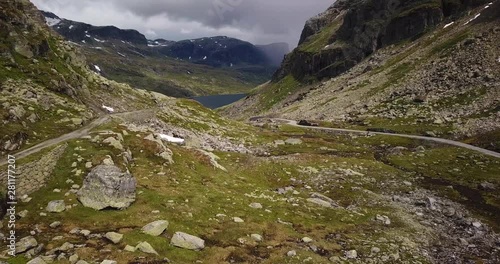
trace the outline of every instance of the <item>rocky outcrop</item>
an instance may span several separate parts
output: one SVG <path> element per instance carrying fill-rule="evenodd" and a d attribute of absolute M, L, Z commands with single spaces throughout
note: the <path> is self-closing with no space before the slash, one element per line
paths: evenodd
<path fill-rule="evenodd" d="M 326 11 L 315 16 L 311 18 L 306 22 L 299 41 L 299 45 L 303 44 L 308 38 L 318 33 L 326 27 L 340 14 L 342 10 L 347 8 L 349 1 L 344 1 L 340 0 L 333 5 L 329 7 Z"/>
<path fill-rule="evenodd" d="M 456 6 L 444 5 L 440 0 L 426 1 L 411 1 L 403 2 L 397 1 L 372 0 L 368 1 L 338 1 L 325 12 L 311 19 L 306 23 L 297 49 L 287 56 L 281 67 L 273 77 L 273 81 L 278 81 L 288 75 L 292 75 L 296 79 L 303 82 L 318 79 L 328 78 L 337 76 L 353 67 L 362 60 L 376 51 L 387 46 L 404 40 L 418 37 L 429 29 L 440 23 L 446 16 L 450 16 L 465 9 L 469 4 L 458 2 Z M 334 23 L 339 23 L 339 28 L 331 32 L 327 32 Z M 310 42 L 315 42 L 315 47 L 310 48 Z M 480 4 L 478 0 L 474 5 Z"/>
<path fill-rule="evenodd" d="M 84 181 L 83 186 L 78 192 L 78 199 L 85 207 L 89 207 L 98 210 L 109 208 L 118 209 L 122 210 L 127 208 L 135 201 L 136 181 L 134 177 L 129 173 L 124 173 L 117 167 L 113 165 L 101 165 L 94 168 L 86 177 Z"/>

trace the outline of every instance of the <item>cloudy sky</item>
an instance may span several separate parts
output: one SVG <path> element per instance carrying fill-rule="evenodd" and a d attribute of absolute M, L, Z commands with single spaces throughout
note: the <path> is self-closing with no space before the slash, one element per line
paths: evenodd
<path fill-rule="evenodd" d="M 296 46 L 305 21 L 309 18 L 323 11 L 335 1 L 333 0 L 32 0 L 39 9 L 52 12 L 63 18 L 84 22 L 95 25 L 114 25 L 121 28 L 137 29 L 151 39 L 162 38 L 173 40 L 178 40 L 210 36 L 224 35 L 242 39 L 257 44 L 266 44 L 274 42 L 288 42 L 292 48 Z"/>

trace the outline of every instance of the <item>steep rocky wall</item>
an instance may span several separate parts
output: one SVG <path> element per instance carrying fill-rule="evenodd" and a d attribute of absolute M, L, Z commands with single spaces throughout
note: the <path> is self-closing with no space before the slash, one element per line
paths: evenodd
<path fill-rule="evenodd" d="M 447 16 L 455 16 L 469 7 L 478 6 L 486 1 L 479 1 L 421 0 L 414 1 L 392 0 L 367 0 L 365 1 L 338 1 L 323 13 L 307 21 L 300 40 L 298 48 L 288 55 L 280 68 L 273 77 L 273 81 L 278 81 L 288 75 L 292 75 L 296 79 L 303 82 L 335 77 L 349 69 L 379 49 L 398 43 L 404 40 L 417 38 L 444 20 Z M 326 32 L 331 24 L 341 16 L 342 22 L 338 30 L 331 32 Z M 303 50 L 304 45 L 315 41 L 317 46 L 313 49 Z M 325 39 L 325 34 L 330 36 Z"/>
<path fill-rule="evenodd" d="M 45 155 L 40 159 L 26 164 L 21 165 L 16 168 L 17 178 L 17 197 L 20 197 L 26 194 L 30 194 L 38 190 L 44 186 L 50 177 L 59 159 L 64 152 L 67 146 L 63 145 L 55 148 Z M 7 183 L 7 172 L 0 172 L 0 186 L 5 186 Z"/>

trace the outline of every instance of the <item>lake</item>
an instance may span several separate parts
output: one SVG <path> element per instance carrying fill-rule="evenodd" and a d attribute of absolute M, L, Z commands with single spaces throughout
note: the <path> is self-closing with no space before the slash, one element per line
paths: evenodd
<path fill-rule="evenodd" d="M 247 94 L 231 94 L 227 95 L 219 95 L 207 96 L 193 97 L 192 99 L 197 101 L 203 105 L 208 108 L 213 109 L 228 105 L 233 103 L 239 100 L 244 98 Z"/>

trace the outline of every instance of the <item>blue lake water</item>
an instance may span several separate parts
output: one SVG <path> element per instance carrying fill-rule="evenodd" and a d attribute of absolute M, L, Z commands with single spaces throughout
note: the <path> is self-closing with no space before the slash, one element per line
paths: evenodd
<path fill-rule="evenodd" d="M 232 94 L 228 95 L 217 95 L 209 96 L 193 97 L 192 99 L 197 101 L 203 105 L 208 108 L 213 109 L 228 105 L 233 103 L 239 100 L 244 98 L 247 94 Z"/>

